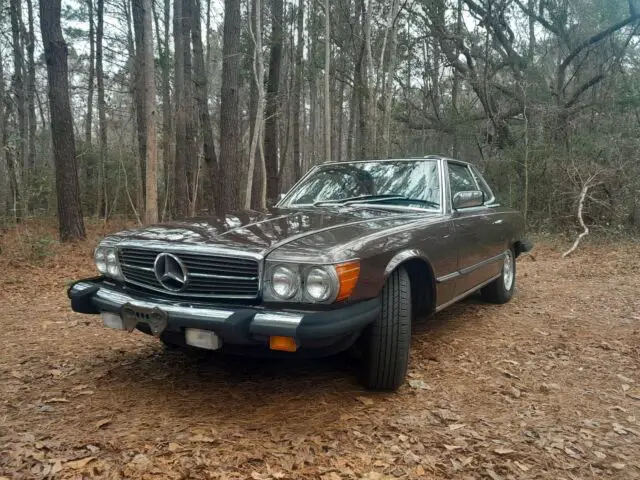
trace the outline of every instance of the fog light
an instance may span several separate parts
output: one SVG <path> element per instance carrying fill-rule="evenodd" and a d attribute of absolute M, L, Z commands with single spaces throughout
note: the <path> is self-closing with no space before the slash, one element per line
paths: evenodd
<path fill-rule="evenodd" d="M 102 312 L 101 315 L 103 322 L 104 326 L 114 329 L 123 330 L 125 329 L 123 323 L 122 318 L 117 314 L 109 312 Z"/>
<path fill-rule="evenodd" d="M 269 340 L 269 346 L 271 350 L 283 351 L 288 352 L 293 352 L 297 351 L 298 345 L 293 337 L 279 336 L 271 336 Z"/>
<path fill-rule="evenodd" d="M 185 340 L 186 344 L 199 348 L 210 350 L 216 350 L 222 347 L 222 340 L 214 332 L 207 330 L 187 328 L 185 331 Z"/>

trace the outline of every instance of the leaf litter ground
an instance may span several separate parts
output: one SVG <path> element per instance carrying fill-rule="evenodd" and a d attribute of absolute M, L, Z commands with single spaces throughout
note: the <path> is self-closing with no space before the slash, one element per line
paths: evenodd
<path fill-rule="evenodd" d="M 238 358 L 194 358 L 163 349 L 155 339 L 139 333 L 127 334 L 102 328 L 99 318 L 71 313 L 64 287 L 69 280 L 93 273 L 91 251 L 101 229 L 94 226 L 89 241 L 67 246 L 53 245 L 51 255 L 34 262 L 10 231 L 2 240 L 0 291 L 0 479 L 79 478 L 186 479 L 307 479 L 480 478 L 498 479 L 559 478 L 640 478 L 640 247 L 628 245 L 612 248 L 584 246 L 568 259 L 560 261 L 558 249 L 543 245 L 518 262 L 518 290 L 513 302 L 504 306 L 488 305 L 473 297 L 415 325 L 408 382 L 395 394 L 368 393 L 358 385 L 358 362 L 347 355 L 312 361 L 267 361 Z"/>

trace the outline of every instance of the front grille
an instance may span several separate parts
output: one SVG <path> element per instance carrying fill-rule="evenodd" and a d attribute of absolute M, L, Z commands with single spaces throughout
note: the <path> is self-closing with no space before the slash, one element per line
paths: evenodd
<path fill-rule="evenodd" d="M 181 260 L 188 272 L 188 282 L 183 291 L 175 292 L 167 289 L 157 280 L 154 269 L 154 264 L 156 257 L 165 250 L 133 248 L 119 248 L 119 260 L 126 283 L 164 293 L 173 297 L 201 298 L 254 299 L 259 295 L 259 264 L 257 260 L 248 258 L 196 253 L 169 252 Z"/>

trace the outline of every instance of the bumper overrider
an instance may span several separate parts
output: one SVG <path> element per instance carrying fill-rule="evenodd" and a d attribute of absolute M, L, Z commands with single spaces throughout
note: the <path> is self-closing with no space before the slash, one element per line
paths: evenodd
<path fill-rule="evenodd" d="M 114 327 L 130 331 L 136 329 L 165 338 L 175 344 L 186 344 L 185 333 L 189 328 L 214 333 L 221 341 L 220 349 L 242 353 L 253 353 L 257 350 L 277 350 L 269 340 L 286 337 L 295 343 L 295 349 L 308 347 L 316 353 L 331 353 L 347 347 L 356 339 L 360 332 L 378 317 L 381 308 L 379 298 L 353 303 L 346 302 L 338 308 L 320 311 L 297 311 L 266 309 L 260 306 L 219 306 L 158 298 L 143 297 L 106 281 L 105 276 L 76 281 L 67 289 L 72 308 L 75 312 L 87 314 L 111 314 L 111 318 L 119 318 L 121 323 Z"/>

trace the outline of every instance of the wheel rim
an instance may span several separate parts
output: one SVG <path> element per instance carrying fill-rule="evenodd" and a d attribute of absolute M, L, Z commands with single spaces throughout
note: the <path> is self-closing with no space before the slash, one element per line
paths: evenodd
<path fill-rule="evenodd" d="M 503 270 L 503 282 L 506 290 L 510 291 L 513 285 L 514 277 L 514 273 L 513 256 L 510 250 L 506 252 L 504 261 Z"/>

